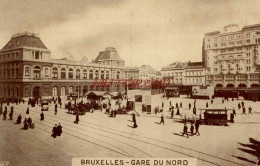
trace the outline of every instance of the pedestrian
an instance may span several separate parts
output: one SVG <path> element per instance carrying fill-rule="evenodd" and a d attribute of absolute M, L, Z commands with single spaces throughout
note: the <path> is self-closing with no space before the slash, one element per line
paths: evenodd
<path fill-rule="evenodd" d="M 17 124 L 21 124 L 22 117 L 20 113 L 18 117 L 17 118 L 16 124 L 17 122 Z"/>
<path fill-rule="evenodd" d="M 23 123 L 24 125 L 24 130 L 27 130 L 28 128 L 27 119 L 26 117 Z"/>
<path fill-rule="evenodd" d="M 26 113 L 27 114 L 29 114 L 29 108 L 28 106 Z"/>
<path fill-rule="evenodd" d="M 136 120 L 136 117 L 134 113 L 132 115 L 132 120 L 135 124 Z"/>
<path fill-rule="evenodd" d="M 162 101 L 162 109 L 164 107 L 164 103 Z"/>
<path fill-rule="evenodd" d="M 174 114 L 174 109 L 172 109 L 171 112 L 171 118 L 173 118 Z"/>
<path fill-rule="evenodd" d="M 133 128 L 137 128 L 138 127 L 136 121 L 135 121 L 133 125 Z"/>
<path fill-rule="evenodd" d="M 44 119 L 44 114 L 43 111 L 40 115 L 41 118 L 40 119 L 42 122 Z"/>
<path fill-rule="evenodd" d="M 171 100 L 169 103 L 171 107 L 172 105 Z"/>
<path fill-rule="evenodd" d="M 62 102 L 60 102 L 60 109 L 62 105 Z"/>
<path fill-rule="evenodd" d="M 74 123 L 78 124 L 79 120 L 79 115 L 77 113 L 76 118 Z"/>
<path fill-rule="evenodd" d="M 180 108 L 182 108 L 182 102 L 180 102 Z"/>
<path fill-rule="evenodd" d="M 206 102 L 206 108 L 208 108 L 208 102 Z"/>
<path fill-rule="evenodd" d="M 7 112 L 7 106 L 5 106 L 5 109 L 3 113 L 3 119 L 6 120 Z"/>
<path fill-rule="evenodd" d="M 176 103 L 176 108 L 178 108 L 178 103 Z"/>
<path fill-rule="evenodd" d="M 57 125 L 56 123 L 52 130 L 52 135 L 50 135 L 54 138 L 56 138 L 57 134 Z"/>
<path fill-rule="evenodd" d="M 242 100 L 241 104 L 243 108 L 244 106 L 244 102 Z"/>
<path fill-rule="evenodd" d="M 243 110 L 242 114 L 246 115 L 246 110 L 244 106 L 243 106 L 242 110 Z"/>
<path fill-rule="evenodd" d="M 252 107 L 250 105 L 249 109 L 248 107 L 249 113 L 247 113 L 252 115 Z"/>
<path fill-rule="evenodd" d="M 193 110 L 193 114 L 197 115 L 196 114 L 196 107 L 194 107 Z"/>
<path fill-rule="evenodd" d="M 11 109 L 11 113 L 10 111 L 9 116 L 10 120 L 12 120 L 13 115 L 13 111 Z"/>
<path fill-rule="evenodd" d="M 211 104 L 213 104 L 213 99 L 211 99 Z"/>
<path fill-rule="evenodd" d="M 238 108 L 240 111 L 241 106 L 240 102 L 239 104 L 238 102 Z"/>
<path fill-rule="evenodd" d="M 189 111 L 191 108 L 191 103 L 189 103 Z"/>
<path fill-rule="evenodd" d="M 55 115 L 57 115 L 57 107 L 55 107 Z"/>
<path fill-rule="evenodd" d="M 28 122 L 28 126 L 31 128 L 32 127 L 31 123 L 32 125 L 32 119 L 29 117 L 27 121 Z"/>
<path fill-rule="evenodd" d="M 194 134 L 194 126 L 192 122 L 191 124 L 190 130 L 192 137 Z"/>
<path fill-rule="evenodd" d="M 160 125 L 162 122 L 164 126 L 164 118 L 162 113 L 161 118 Z"/>
<path fill-rule="evenodd" d="M 180 115 L 180 112 L 178 107 L 177 110 L 176 115 Z"/>
<path fill-rule="evenodd" d="M 224 99 L 222 99 L 222 104 L 224 104 Z"/>
<path fill-rule="evenodd" d="M 184 123 L 183 133 L 182 137 L 183 136 L 186 134 L 188 139 L 189 136 L 188 135 L 188 128 L 186 124 L 187 123 Z"/>
<path fill-rule="evenodd" d="M 57 135 L 60 136 L 61 136 L 62 131 L 62 127 L 59 122 L 59 125 L 57 127 Z"/>
<path fill-rule="evenodd" d="M 198 135 L 200 135 L 199 130 L 200 121 L 199 123 L 198 119 L 195 123 L 195 128 L 196 132 L 195 130 L 195 134 L 196 136 L 198 132 Z"/>

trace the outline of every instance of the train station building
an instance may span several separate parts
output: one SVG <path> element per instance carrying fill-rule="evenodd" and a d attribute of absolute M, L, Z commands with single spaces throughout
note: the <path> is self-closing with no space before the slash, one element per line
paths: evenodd
<path fill-rule="evenodd" d="M 95 86 L 96 87 L 91 86 L 95 79 L 112 79 L 117 80 L 125 77 L 125 62 L 119 55 L 115 48 L 109 47 L 99 53 L 97 57 L 92 62 L 88 61 L 87 55 L 83 57 L 81 61 L 72 61 L 65 58 L 61 59 L 55 59 L 51 58 L 51 52 L 37 35 L 25 32 L 25 33 L 13 35 L 10 40 L 0 51 L 0 97 L 17 97 L 22 98 L 46 96 L 65 96 L 71 93 L 77 93 L 81 95 L 86 94 L 89 90 L 115 92 L 124 91 L 124 87 L 120 86 L 103 87 Z"/>

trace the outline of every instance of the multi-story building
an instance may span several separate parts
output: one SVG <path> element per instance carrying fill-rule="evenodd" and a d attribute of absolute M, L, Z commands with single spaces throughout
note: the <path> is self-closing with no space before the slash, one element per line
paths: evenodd
<path fill-rule="evenodd" d="M 133 79 L 138 79 L 142 80 L 155 79 L 158 74 L 158 72 L 149 65 L 144 65 L 137 67 L 133 67 L 127 68 L 126 73 L 126 78 Z"/>
<path fill-rule="evenodd" d="M 260 74 L 259 73 L 260 57 L 259 53 L 260 49 L 260 24 L 254 25 L 244 26 L 241 30 L 237 24 L 233 24 L 225 27 L 223 31 L 218 31 L 206 33 L 204 37 L 203 46 L 203 61 L 206 71 L 206 83 L 215 87 L 258 87 L 259 85 Z"/>
<path fill-rule="evenodd" d="M 204 70 L 202 62 L 184 62 L 186 63 L 180 62 L 175 62 L 171 64 L 162 68 L 161 73 L 162 71 L 162 76 L 164 79 L 168 79 L 170 80 L 170 84 L 173 84 L 181 86 L 184 85 L 184 86 L 201 85 L 205 85 L 205 70 Z"/>
<path fill-rule="evenodd" d="M 39 37 L 31 33 L 24 33 L 22 34 L 13 35 L 9 42 L 1 49 L 0 54 L 0 97 L 17 97 L 24 98 L 28 97 L 51 96 L 64 96 L 76 91 L 81 96 L 90 90 L 105 91 L 121 91 L 125 90 L 122 86 L 100 87 L 98 85 L 94 87 L 92 86 L 94 79 L 115 79 L 113 80 L 124 78 L 125 74 L 125 67 L 124 60 L 122 60 L 115 49 L 110 47 L 104 51 L 100 52 L 96 59 L 92 62 L 89 62 L 87 58 L 83 57 L 81 61 L 73 61 L 65 59 L 51 59 L 51 53 L 44 44 Z"/>

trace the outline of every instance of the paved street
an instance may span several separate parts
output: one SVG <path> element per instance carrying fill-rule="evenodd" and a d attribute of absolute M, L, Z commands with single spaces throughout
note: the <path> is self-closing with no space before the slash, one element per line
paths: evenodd
<path fill-rule="evenodd" d="M 163 113 L 165 117 L 165 125 L 159 123 L 161 114 L 153 115 L 142 114 L 137 119 L 138 128 L 132 128 L 133 123 L 130 115 L 119 115 L 115 118 L 111 118 L 103 112 L 97 111 L 80 116 L 79 124 L 74 124 L 75 116 L 67 113 L 66 109 L 58 109 L 58 114 L 54 116 L 54 104 L 51 105 L 49 111 L 44 112 L 45 116 L 45 120 L 40 123 L 40 107 L 30 108 L 30 115 L 25 115 L 27 104 L 14 105 L 14 117 L 13 121 L 9 120 L 4 121 L 0 119 L 1 131 L 0 144 L 1 148 L 1 152 L 0 160 L 10 161 L 10 165 L 71 165 L 71 157 L 108 157 L 163 158 L 178 158 L 193 157 L 198 158 L 198 165 L 252 165 L 256 161 L 256 157 L 240 149 L 249 149 L 244 144 L 250 144 L 249 138 L 259 138 L 260 117 L 260 113 L 257 106 L 260 102 L 254 103 L 250 101 L 245 101 L 246 109 L 251 105 L 253 109 L 253 115 L 241 115 L 241 110 L 237 111 L 237 115 L 235 118 L 235 123 L 228 126 L 212 126 L 200 125 L 200 136 L 191 136 L 187 138 L 180 135 L 183 130 L 183 125 L 180 121 L 180 116 L 174 116 L 174 119 L 170 119 L 170 112 L 165 110 Z M 36 124 L 36 128 L 25 131 L 21 129 L 24 125 L 18 125 L 14 124 L 19 113 L 23 117 L 31 117 Z M 193 100 L 182 97 L 183 98 L 170 98 L 173 105 L 181 100 L 183 104 L 183 108 L 181 112 L 188 112 L 187 108 L 190 101 L 193 105 Z M 51 136 L 52 127 L 60 122 L 64 129 L 61 137 L 53 138 Z M 216 98 L 214 105 L 209 104 L 211 108 L 224 108 L 220 98 Z M 230 108 L 237 107 L 238 100 L 225 102 L 225 107 Z M 205 100 L 197 100 L 197 108 L 205 108 Z M 153 96 L 160 105 L 161 101 L 160 96 Z M 165 100 L 165 104 L 170 101 Z"/>

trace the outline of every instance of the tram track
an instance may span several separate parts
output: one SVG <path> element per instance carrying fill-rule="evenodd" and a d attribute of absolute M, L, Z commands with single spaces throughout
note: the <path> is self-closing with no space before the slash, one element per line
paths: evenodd
<path fill-rule="evenodd" d="M 115 135 L 129 139 L 147 144 L 153 146 L 161 148 L 167 150 L 184 155 L 188 157 L 191 157 L 196 158 L 199 160 L 209 163 L 213 165 L 222 165 L 222 162 L 225 161 L 225 162 L 234 164 L 238 165 L 242 165 L 242 164 L 232 161 L 218 157 L 211 155 L 207 153 L 202 152 L 188 148 L 178 145 L 155 139 L 136 134 L 123 131 L 107 127 L 93 123 L 88 122 L 88 124 L 90 124 L 96 126 L 119 132 L 131 135 L 131 136 L 136 135 L 134 136 L 145 138 L 153 141 L 172 146 L 191 151 L 198 153 L 200 155 L 191 155 L 184 152 L 179 151 L 160 145 L 146 141 L 127 136 L 113 132 L 105 130 L 90 126 L 91 125 L 83 125 L 86 124 L 84 121 L 80 122 L 85 124 L 79 124 L 77 125 L 82 126 L 90 128 L 104 132 L 114 135 Z M 57 117 L 57 116 L 48 115 L 48 119 L 52 119 L 50 117 L 56 118 L 51 120 L 57 120 L 57 119 L 65 121 L 69 121 L 71 124 L 71 119 Z M 220 164 L 205 159 L 204 157 L 208 158 L 212 158 L 216 160 L 220 160 Z M 104 136 L 104 135 L 99 134 L 99 135 Z M 86 131 L 90 132 L 89 130 Z M 32 112 L 35 113 L 37 112 Z"/>
<path fill-rule="evenodd" d="M 68 123 L 67 122 L 62 124 L 66 124 L 66 126 L 69 126 L 73 128 L 82 130 L 88 132 L 88 134 L 86 134 L 79 132 L 76 131 L 66 127 L 65 129 L 64 127 L 62 128 L 76 133 L 82 135 L 86 136 L 95 140 L 97 140 L 104 143 L 108 144 L 114 147 L 119 149 L 125 153 L 129 154 L 128 155 L 128 157 L 134 157 L 134 156 L 112 144 L 99 139 L 95 137 L 90 136 L 90 134 L 89 133 L 97 135 L 108 138 L 112 140 L 116 141 L 128 146 L 133 149 L 138 151 L 149 157 L 153 157 L 152 156 L 145 152 L 129 144 L 114 138 L 108 136 L 103 134 L 99 134 L 82 128 L 79 128 L 75 126 L 71 125 L 71 121 L 68 125 Z M 58 121 L 56 120 L 58 119 L 45 118 L 44 122 L 48 122 L 49 124 L 52 123 L 52 125 L 57 124 L 52 122 Z M 40 120 L 36 120 L 41 123 L 38 123 L 43 125 L 41 121 Z M 53 126 L 44 125 L 52 128 Z M 46 121 L 46 119 L 50 120 L 52 121 Z M 35 116 L 31 116 L 31 117 L 36 118 Z M 36 113 L 34 112 L 30 111 L 32 112 L 30 113 Z M 69 134 L 71 133 L 66 133 Z"/>

